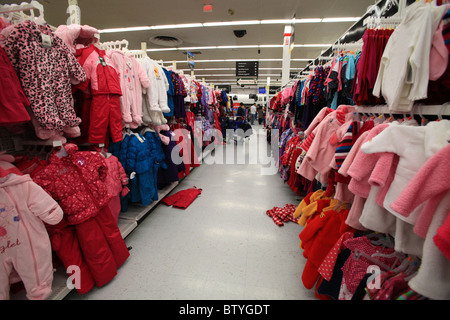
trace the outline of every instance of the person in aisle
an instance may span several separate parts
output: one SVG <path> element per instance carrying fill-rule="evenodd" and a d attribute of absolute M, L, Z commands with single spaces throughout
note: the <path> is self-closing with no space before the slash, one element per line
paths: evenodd
<path fill-rule="evenodd" d="M 241 101 L 239 108 L 238 108 L 236 116 L 239 117 L 243 117 L 241 118 L 245 119 L 245 112 L 244 105 Z"/>
<path fill-rule="evenodd" d="M 260 126 L 263 122 L 264 115 L 264 111 L 262 106 L 259 106 L 258 109 L 257 113 L 258 115 L 258 122 Z"/>
<path fill-rule="evenodd" d="M 254 122 L 256 118 L 257 110 L 256 103 L 255 103 L 251 106 L 250 110 L 251 124 L 252 125 L 254 125 Z"/>

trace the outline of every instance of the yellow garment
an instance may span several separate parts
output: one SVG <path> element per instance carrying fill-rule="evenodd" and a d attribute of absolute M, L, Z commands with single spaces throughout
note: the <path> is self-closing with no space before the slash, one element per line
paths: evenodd
<path fill-rule="evenodd" d="M 325 191 L 321 189 L 319 189 L 312 194 L 309 199 L 309 204 L 307 204 L 305 200 L 302 200 L 297 208 L 293 214 L 294 217 L 297 218 L 301 216 L 304 208 L 313 202 L 314 202 L 324 197 Z"/>
<path fill-rule="evenodd" d="M 308 220 L 316 213 L 318 209 L 318 205 L 317 201 L 315 201 L 308 206 L 304 208 L 303 213 L 298 222 L 298 224 L 303 225 L 301 226 L 306 226 Z M 330 202 L 328 206 L 322 210 L 320 211 L 322 212 L 329 211 L 327 210 L 333 209 L 340 203 L 339 200 L 334 199 L 330 199 Z"/>

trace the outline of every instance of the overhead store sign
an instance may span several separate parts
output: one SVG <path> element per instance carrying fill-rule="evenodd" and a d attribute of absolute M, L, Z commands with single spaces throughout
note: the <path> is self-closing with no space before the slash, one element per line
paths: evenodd
<path fill-rule="evenodd" d="M 187 51 L 187 60 L 190 70 L 194 70 L 195 65 L 194 54 L 193 54 L 189 51 Z"/>
<path fill-rule="evenodd" d="M 256 85 L 257 83 L 257 79 L 238 79 L 237 82 L 238 85 Z"/>
<path fill-rule="evenodd" d="M 279 86 L 270 86 L 269 89 L 269 94 L 276 94 L 277 92 L 280 88 Z"/>
<path fill-rule="evenodd" d="M 236 64 L 236 76 L 239 77 L 258 77 L 259 67 L 259 62 L 257 61 L 237 61 Z"/>

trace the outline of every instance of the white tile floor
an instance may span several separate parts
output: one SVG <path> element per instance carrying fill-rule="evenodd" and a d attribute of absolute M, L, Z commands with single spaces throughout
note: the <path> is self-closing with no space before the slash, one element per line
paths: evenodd
<path fill-rule="evenodd" d="M 305 289 L 301 282 L 301 274 L 305 261 L 299 248 L 299 234 L 302 227 L 290 221 L 280 228 L 264 213 L 275 206 L 283 206 L 288 203 L 298 204 L 300 200 L 282 180 L 279 175 L 260 175 L 261 164 L 250 164 L 247 157 L 247 164 L 203 164 L 182 181 L 172 193 L 195 186 L 203 189 L 202 194 L 185 211 L 160 204 L 126 239 L 127 245 L 132 247 L 130 259 L 119 269 L 118 275 L 108 284 L 101 288 L 95 288 L 88 294 L 79 296 L 74 290 L 66 299 L 184 299 L 215 300 L 232 299 L 279 300 L 294 299 L 298 300 L 315 299 L 313 292 Z M 236 154 L 244 150 L 247 155 L 255 150 L 256 146 L 248 141 L 243 144 L 228 144 L 227 148 L 235 148 Z M 266 147 L 265 135 L 259 135 L 260 146 Z M 258 137 L 256 133 L 251 138 L 254 142 Z M 255 131 L 261 127 L 254 126 Z"/>

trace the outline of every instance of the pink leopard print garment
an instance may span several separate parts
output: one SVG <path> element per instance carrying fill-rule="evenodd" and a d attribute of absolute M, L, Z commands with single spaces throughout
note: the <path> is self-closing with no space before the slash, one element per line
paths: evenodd
<path fill-rule="evenodd" d="M 18 75 L 25 93 L 31 104 L 31 109 L 40 125 L 45 129 L 57 131 L 62 131 L 64 127 L 76 127 L 81 123 L 81 119 L 76 116 L 73 105 L 71 78 L 81 82 L 87 80 L 84 70 L 62 40 L 56 36 L 48 25 L 38 25 L 28 20 L 15 26 L 5 41 L 5 49 Z M 42 33 L 50 36 L 52 43 L 51 48 L 45 48 L 42 44 Z"/>

